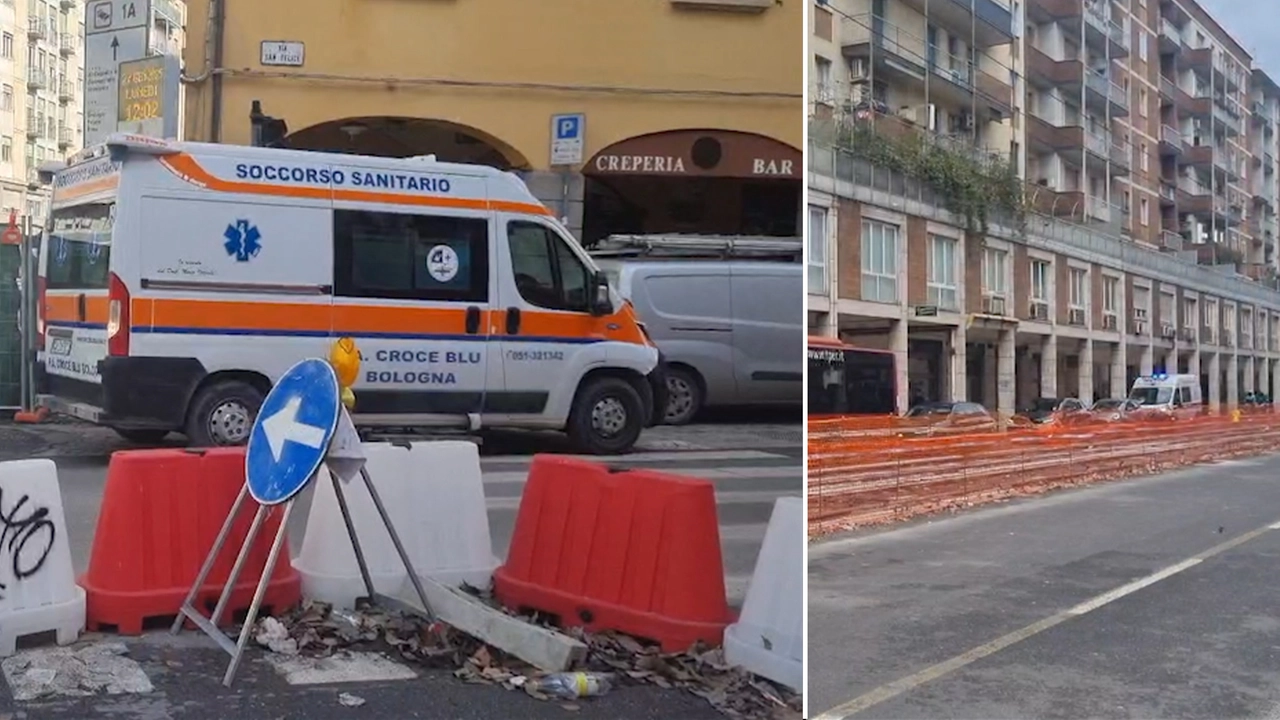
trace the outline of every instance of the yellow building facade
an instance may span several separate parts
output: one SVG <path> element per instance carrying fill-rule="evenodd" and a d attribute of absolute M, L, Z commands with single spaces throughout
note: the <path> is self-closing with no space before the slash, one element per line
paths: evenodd
<path fill-rule="evenodd" d="M 258 100 L 263 114 L 286 121 L 289 147 L 390 156 L 436 155 L 441 160 L 486 163 L 519 171 L 537 195 L 589 241 L 613 233 L 678 233 L 800 235 L 804 3 L 794 0 L 648 0 L 644 2 L 601 2 L 597 0 L 273 0 L 269 2 L 188 1 L 186 69 L 185 133 L 187 139 L 243 144 L 251 143 L 250 107 Z M 580 113 L 584 117 L 580 163 L 552 166 L 553 116 Z"/>

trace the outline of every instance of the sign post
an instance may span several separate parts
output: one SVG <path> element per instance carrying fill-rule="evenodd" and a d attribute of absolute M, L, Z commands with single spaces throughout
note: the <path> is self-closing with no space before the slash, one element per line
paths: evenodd
<path fill-rule="evenodd" d="M 565 223 L 569 224 L 570 167 L 583 163 L 585 143 L 585 114 L 581 113 L 554 114 L 551 119 L 550 167 L 558 169 L 561 181 L 560 216 Z"/>
<path fill-rule="evenodd" d="M 90 0 L 85 4 L 84 71 L 84 145 L 88 146 L 103 142 L 108 136 L 116 131 L 119 96 L 120 64 L 147 57 L 150 37 L 151 11 L 151 0 Z"/>
<path fill-rule="evenodd" d="M 426 613 L 432 612 L 421 583 L 367 471 L 359 439 L 347 410 L 355 401 L 349 387 L 358 371 L 358 352 L 349 337 L 338 341 L 328 362 L 316 358 L 301 361 L 286 371 L 264 399 L 251 432 L 246 453 L 246 480 L 184 602 L 171 630 L 174 635 L 180 632 L 185 620 L 190 620 L 231 656 L 223 681 L 224 686 L 230 687 L 254 626 L 263 599 L 278 560 L 296 496 L 310 484 L 322 464 L 328 464 L 339 506 L 370 601 L 390 600 L 377 595 L 341 487 L 359 473 L 405 567 Z M 281 504 L 285 508 L 259 582 L 237 639 L 234 643 L 218 626 L 255 539 L 269 513 Z M 193 604 L 228 538 L 246 496 L 259 505 L 212 615 L 206 619 Z"/>

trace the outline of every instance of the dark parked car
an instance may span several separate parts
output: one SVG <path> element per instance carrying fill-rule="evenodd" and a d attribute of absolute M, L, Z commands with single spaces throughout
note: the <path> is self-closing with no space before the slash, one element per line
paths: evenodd
<path fill-rule="evenodd" d="M 1066 424 L 1077 422 L 1089 418 L 1088 412 L 1080 400 L 1073 398 L 1036 398 L 1022 414 L 1034 423 L 1039 424 L 1054 422 Z"/>
<path fill-rule="evenodd" d="M 925 434 L 988 431 L 996 427 L 996 420 L 981 404 L 969 402 L 927 402 L 912 406 L 903 417 L 903 427 L 909 432 Z"/>
<path fill-rule="evenodd" d="M 1091 406 L 1090 411 L 1095 420 L 1102 422 L 1115 422 L 1127 419 L 1131 413 L 1139 407 L 1138 403 L 1132 400 L 1111 398 L 1098 400 Z"/>

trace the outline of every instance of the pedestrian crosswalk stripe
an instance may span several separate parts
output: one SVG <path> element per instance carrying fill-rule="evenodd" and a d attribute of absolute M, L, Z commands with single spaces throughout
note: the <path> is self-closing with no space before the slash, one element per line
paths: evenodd
<path fill-rule="evenodd" d="M 734 450 L 730 451 L 684 451 L 662 452 L 637 452 L 620 456 L 587 456 L 573 455 L 561 456 L 596 462 L 626 466 L 665 462 L 723 460 L 775 460 L 787 456 L 781 453 L 753 450 Z M 481 458 L 482 467 L 487 464 L 508 463 L 519 463 L 528 464 L 531 460 L 530 456 L 506 455 L 485 457 Z"/>
<path fill-rule="evenodd" d="M 761 466 L 690 470 L 682 472 L 679 468 L 664 468 L 662 472 L 698 479 L 713 480 L 756 479 L 760 478 L 795 479 L 800 480 L 803 476 L 803 468 L 798 465 L 793 466 Z M 497 472 L 484 472 L 482 476 L 484 484 L 524 484 L 527 480 L 528 470 L 513 470 Z"/>

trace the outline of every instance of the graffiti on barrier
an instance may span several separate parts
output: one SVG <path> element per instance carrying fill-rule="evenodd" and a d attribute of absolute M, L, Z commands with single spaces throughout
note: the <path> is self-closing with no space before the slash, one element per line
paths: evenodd
<path fill-rule="evenodd" d="M 49 517 L 49 508 L 33 503 L 29 495 L 24 494 L 7 510 L 2 488 L 0 488 L 0 579 L 10 575 L 15 583 L 36 575 L 44 566 L 53 548 L 58 529 Z M 0 580 L 0 600 L 4 599 L 9 587 L 5 580 Z"/>

